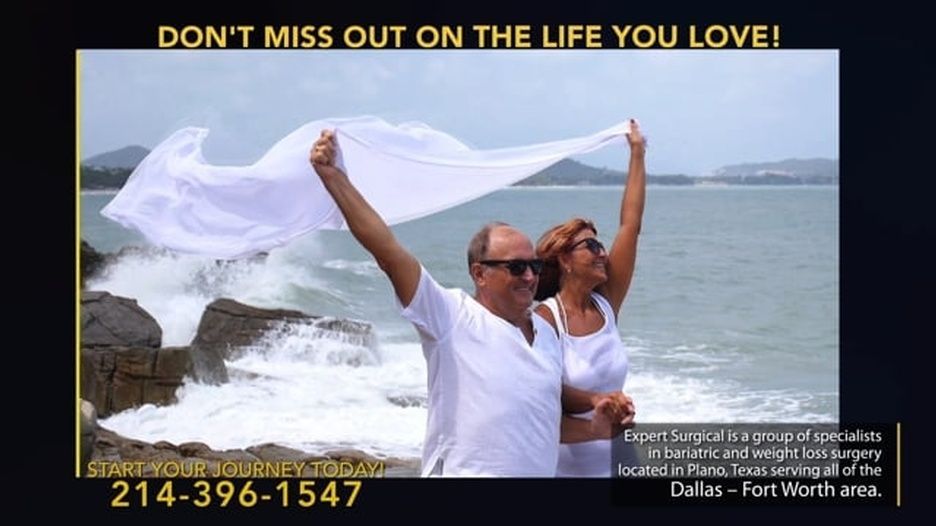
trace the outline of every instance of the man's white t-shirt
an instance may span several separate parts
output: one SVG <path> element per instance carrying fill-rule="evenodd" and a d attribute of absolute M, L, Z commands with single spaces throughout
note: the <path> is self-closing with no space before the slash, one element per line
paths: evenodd
<path fill-rule="evenodd" d="M 402 316 L 417 326 L 428 368 L 428 419 L 422 459 L 422 475 L 465 476 L 554 477 L 556 470 L 560 437 L 562 356 L 556 333 L 549 324 L 536 315 L 531 316 L 535 332 L 534 343 L 530 345 L 519 328 L 495 315 L 462 290 L 442 288 L 422 267 L 419 283 L 411 303 L 402 310 Z"/>

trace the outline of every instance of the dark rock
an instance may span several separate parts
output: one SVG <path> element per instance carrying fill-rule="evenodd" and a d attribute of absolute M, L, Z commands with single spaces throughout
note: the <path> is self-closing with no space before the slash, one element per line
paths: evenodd
<path fill-rule="evenodd" d="M 287 461 L 302 461 L 311 457 L 313 455 L 295 449 L 270 443 L 248 447 L 246 451 L 264 461 L 286 460 Z"/>
<path fill-rule="evenodd" d="M 85 348 L 81 349 L 81 396 L 94 404 L 101 416 L 107 415 L 144 404 L 168 405 L 175 402 L 175 391 L 182 385 L 184 377 L 191 373 L 192 365 L 189 349 L 184 347 L 158 349 L 135 347 L 113 347 Z"/>
<path fill-rule="evenodd" d="M 229 381 L 229 375 L 219 346 L 213 345 L 196 345 L 190 346 L 193 366 L 192 375 L 195 380 L 202 383 L 212 385 L 218 385 Z"/>
<path fill-rule="evenodd" d="M 186 442 L 178 445 L 177 449 L 181 455 L 189 457 L 193 456 L 197 456 L 211 451 L 210 447 L 206 444 L 199 442 Z"/>
<path fill-rule="evenodd" d="M 106 265 L 108 261 L 108 256 L 95 250 L 92 246 L 82 239 L 80 245 L 80 271 L 81 287 L 83 288 L 87 279 L 92 277 L 99 273 Z"/>
<path fill-rule="evenodd" d="M 111 405 L 110 401 L 112 390 L 111 385 L 115 368 L 115 356 L 113 352 L 97 351 L 93 349 L 82 349 L 80 355 L 80 392 L 82 398 L 88 400 L 97 408 L 101 408 L 102 416 L 109 414 L 108 409 Z"/>
<path fill-rule="evenodd" d="M 217 352 L 225 359 L 230 358 L 237 348 L 251 345 L 273 326 L 287 320 L 302 321 L 308 319 L 308 316 L 299 311 L 276 309 L 262 309 L 246 305 L 227 298 L 223 298 L 214 301 L 206 307 L 201 319 L 192 345 L 200 350 L 209 350 Z"/>
<path fill-rule="evenodd" d="M 91 458 L 95 443 L 95 438 L 97 430 L 97 414 L 94 405 L 85 400 L 80 400 L 80 425 L 79 429 L 80 435 L 80 465 L 82 468 L 82 475 L 86 474 L 87 463 Z"/>
<path fill-rule="evenodd" d="M 81 353 L 80 390 L 82 396 L 94 404 L 101 416 L 107 416 L 115 412 L 149 403 L 163 405 L 175 402 L 175 393 L 185 376 L 194 376 L 192 351 L 186 347 L 174 347 L 160 348 L 162 332 L 155 319 L 132 299 L 115 296 L 102 291 L 87 291 L 82 293 L 81 314 Z"/>
<path fill-rule="evenodd" d="M 103 291 L 81 292 L 81 347 L 114 346 L 132 346 L 158 348 L 161 344 L 162 331 L 155 319 L 132 299 L 115 296 Z"/>
<path fill-rule="evenodd" d="M 236 450 L 216 451 L 204 444 L 200 443 L 185 443 L 179 445 L 179 451 L 183 456 L 197 458 L 209 461 L 215 461 L 220 462 L 224 461 L 245 462 L 254 462 L 260 460 L 258 457 L 244 450 Z"/>
<path fill-rule="evenodd" d="M 115 367 L 110 386 L 111 390 L 110 405 L 101 414 L 107 414 L 142 405 L 143 401 L 144 382 L 150 375 L 154 367 L 156 358 L 156 350 L 148 348 L 127 348 L 114 351 Z"/>
<path fill-rule="evenodd" d="M 387 400 L 393 404 L 403 408 L 412 407 L 420 407 L 424 408 L 428 406 L 426 395 L 419 395 L 404 394 L 400 395 L 391 395 L 387 396 Z"/>
<path fill-rule="evenodd" d="M 356 449 L 340 449 L 326 452 L 325 455 L 328 459 L 339 461 L 361 461 L 374 462 L 380 460 L 373 456 Z"/>
<path fill-rule="evenodd" d="M 192 353 L 190 347 L 167 347 L 159 349 L 156 359 L 151 376 L 145 379 L 143 385 L 143 403 L 153 403 L 159 405 L 165 405 L 176 401 L 175 392 L 183 384 L 185 376 L 194 376 L 194 367 Z"/>
<path fill-rule="evenodd" d="M 256 344 L 261 338 L 272 331 L 287 331 L 296 326 L 303 325 L 311 326 L 320 332 L 320 336 L 354 344 L 372 350 L 376 348 L 376 341 L 372 327 L 369 323 L 353 320 L 312 316 L 296 310 L 274 309 L 264 309 L 246 305 L 227 298 L 221 298 L 207 306 L 200 321 L 197 332 L 192 344 L 195 355 L 196 365 L 201 358 L 198 354 L 205 353 L 209 361 L 216 360 L 218 355 L 223 359 L 234 359 L 246 348 Z M 351 365 L 359 365 L 365 361 L 377 359 L 375 352 L 371 352 L 369 357 L 346 357 Z"/>

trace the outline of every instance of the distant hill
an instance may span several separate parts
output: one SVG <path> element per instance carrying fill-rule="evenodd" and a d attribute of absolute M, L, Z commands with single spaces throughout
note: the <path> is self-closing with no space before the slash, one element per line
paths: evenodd
<path fill-rule="evenodd" d="M 713 176 L 695 177 L 681 174 L 673 175 L 659 175 L 647 174 L 647 185 L 702 185 L 715 184 L 738 185 L 834 185 L 839 183 L 838 161 L 829 159 L 789 159 L 783 161 L 760 163 L 749 163 L 725 166 L 716 170 Z M 569 159 L 565 159 L 518 183 L 514 186 L 575 186 L 624 185 L 626 172 L 589 166 Z"/>
<path fill-rule="evenodd" d="M 125 147 L 117 150 L 104 153 L 85 159 L 81 164 L 91 167 L 100 168 L 116 168 L 133 169 L 151 152 L 146 148 L 134 145 Z"/>
<path fill-rule="evenodd" d="M 625 172 L 602 168 L 592 167 L 570 159 L 564 159 L 540 172 L 515 184 L 515 186 L 589 186 L 612 185 L 623 185 L 625 180 Z M 683 175 L 648 175 L 647 180 L 648 184 L 673 185 L 693 185 L 693 178 Z"/>
<path fill-rule="evenodd" d="M 830 159 L 784 159 L 786 160 L 767 163 L 753 163 L 733 164 L 716 169 L 713 177 L 753 177 L 769 175 L 785 175 L 803 178 L 818 177 L 826 177 L 838 180 L 839 175 L 838 166 L 838 160 Z"/>
<path fill-rule="evenodd" d="M 114 190 L 122 188 L 129 176 L 133 170 L 132 168 L 98 168 L 82 164 L 81 167 L 81 189 L 86 190 Z"/>
<path fill-rule="evenodd" d="M 150 150 L 140 146 L 128 146 L 118 150 L 107 152 L 85 159 L 81 164 L 81 188 L 94 190 L 111 189 L 120 189 L 137 165 L 149 154 Z"/>
<path fill-rule="evenodd" d="M 598 168 L 586 165 L 570 159 L 564 159 L 534 175 L 517 183 L 516 186 L 567 186 L 590 185 L 604 185 L 623 184 L 624 173 L 604 168 Z"/>

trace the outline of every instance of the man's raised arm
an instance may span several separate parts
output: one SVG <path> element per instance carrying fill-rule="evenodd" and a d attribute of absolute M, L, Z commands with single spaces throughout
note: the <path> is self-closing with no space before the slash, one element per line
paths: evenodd
<path fill-rule="evenodd" d="M 340 209 L 351 232 L 359 242 L 376 260 L 379 266 L 388 276 L 403 307 L 407 307 L 414 297 L 420 277 L 420 263 L 395 238 L 389 227 L 352 184 L 347 175 L 335 166 L 335 160 L 337 156 L 337 145 L 334 132 L 330 130 L 324 130 L 319 138 L 314 144 L 310 153 L 310 162 L 326 188 Z"/>

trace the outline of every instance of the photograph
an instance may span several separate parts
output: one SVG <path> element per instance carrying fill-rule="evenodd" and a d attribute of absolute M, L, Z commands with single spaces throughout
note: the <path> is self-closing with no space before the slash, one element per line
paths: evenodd
<path fill-rule="evenodd" d="M 78 376 L 76 474 L 85 477 L 611 477 L 610 436 L 640 424 L 834 424 L 840 421 L 840 54 L 836 49 L 702 50 L 156 50 L 83 49 L 76 52 L 80 335 L 75 359 Z"/>

